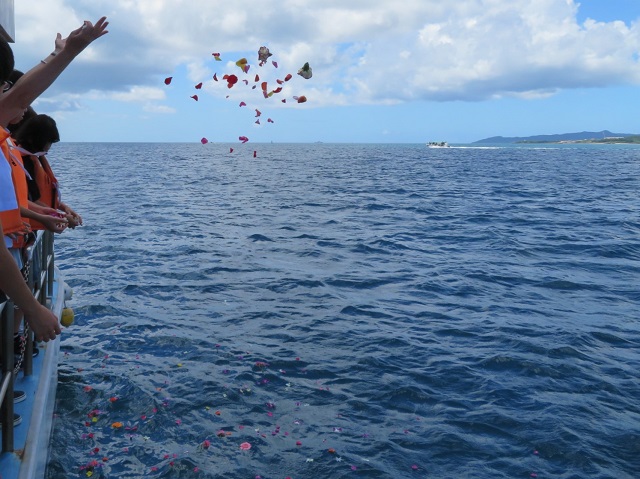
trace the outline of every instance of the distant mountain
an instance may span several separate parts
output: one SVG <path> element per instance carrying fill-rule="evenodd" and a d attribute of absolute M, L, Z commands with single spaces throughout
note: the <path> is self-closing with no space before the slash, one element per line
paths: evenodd
<path fill-rule="evenodd" d="M 616 137 L 628 137 L 637 135 L 638 134 L 622 133 L 614 133 L 607 130 L 597 132 L 585 132 L 571 133 L 548 135 L 540 135 L 525 137 L 507 137 L 497 136 L 477 141 L 473 144 L 500 143 L 539 142 L 558 142 L 569 141 L 592 140 L 601 140 L 605 138 Z"/>

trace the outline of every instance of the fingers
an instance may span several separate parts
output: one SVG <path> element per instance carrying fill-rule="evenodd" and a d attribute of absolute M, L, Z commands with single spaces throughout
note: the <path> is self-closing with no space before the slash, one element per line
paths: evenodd
<path fill-rule="evenodd" d="M 47 342 L 51 340 L 55 340 L 57 336 L 62 332 L 58 326 L 55 330 L 49 331 L 42 334 L 36 335 L 36 340 L 39 341 Z"/>
<path fill-rule="evenodd" d="M 58 335 L 61 334 L 61 330 L 59 325 L 57 323 L 55 327 L 55 328 L 51 330 L 36 334 L 35 337 L 36 341 L 40 341 L 47 342 L 51 340 L 55 340 Z"/>

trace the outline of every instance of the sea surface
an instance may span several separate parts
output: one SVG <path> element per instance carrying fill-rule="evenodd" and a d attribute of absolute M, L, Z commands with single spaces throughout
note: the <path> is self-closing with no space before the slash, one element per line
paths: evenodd
<path fill-rule="evenodd" d="M 601 478 L 634 479 L 640 477 L 640 147 L 602 145 L 427 149 L 424 144 L 58 144 L 53 147 L 49 158 L 62 184 L 63 198 L 83 216 L 85 225 L 57 237 L 57 262 L 74 291 L 75 324 L 63 332 L 54 434 L 47 478 L 223 478 L 227 479 L 386 478 Z"/>

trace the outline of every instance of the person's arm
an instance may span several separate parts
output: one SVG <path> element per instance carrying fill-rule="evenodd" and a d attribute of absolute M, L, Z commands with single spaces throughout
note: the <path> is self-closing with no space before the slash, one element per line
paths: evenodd
<path fill-rule="evenodd" d="M 83 222 L 82 217 L 66 204 L 62 202 L 60 202 L 59 206 L 61 210 L 63 210 L 67 215 L 67 219 L 69 222 L 69 227 L 73 229 L 77 226 L 82 226 Z"/>
<path fill-rule="evenodd" d="M 47 215 L 39 213 L 29 208 L 20 207 L 20 213 L 23 218 L 28 218 L 33 219 L 41 223 L 46 229 L 55 233 L 62 233 L 66 228 L 68 222 L 66 218 L 63 217 Z"/>
<path fill-rule="evenodd" d="M 26 320 L 34 332 L 37 341 L 46 341 L 55 339 L 57 335 L 61 333 L 60 325 L 57 318 L 53 312 L 38 302 L 29 289 L 15 261 L 6 247 L 4 241 L 1 241 L 0 250 L 0 290 L 6 293 L 23 312 Z M 2 233 L 2 226 L 0 221 L 0 233 Z"/>
<path fill-rule="evenodd" d="M 56 39 L 54 51 L 47 57 L 21 77 L 14 87 L 4 94 L 0 95 L 0 125 L 6 125 L 22 110 L 26 108 L 41 94 L 49 87 L 79 53 L 83 51 L 90 43 L 107 33 L 106 28 L 108 24 L 105 17 L 101 17 L 94 26 L 90 21 L 85 21 L 83 26 L 71 32 L 67 38 L 62 39 L 59 32 Z"/>

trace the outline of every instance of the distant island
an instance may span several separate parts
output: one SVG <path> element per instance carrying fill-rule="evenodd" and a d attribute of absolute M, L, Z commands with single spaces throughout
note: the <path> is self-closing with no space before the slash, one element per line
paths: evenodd
<path fill-rule="evenodd" d="M 607 130 L 597 132 L 585 132 L 571 133 L 548 135 L 541 135 L 525 137 L 507 137 L 497 136 L 477 141 L 472 144 L 530 143 L 538 144 L 541 143 L 585 143 L 608 144 L 640 144 L 640 134 L 620 133 L 614 133 Z"/>

